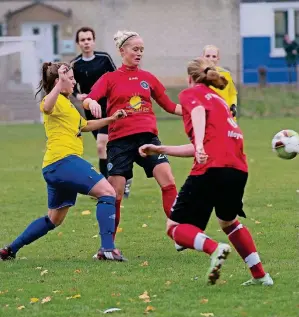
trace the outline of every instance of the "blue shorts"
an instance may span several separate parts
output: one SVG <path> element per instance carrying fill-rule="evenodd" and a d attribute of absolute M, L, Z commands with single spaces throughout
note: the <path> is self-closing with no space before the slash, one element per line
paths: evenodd
<path fill-rule="evenodd" d="M 78 192 L 79 193 L 87 195 L 98 182 L 104 178 L 104 175 L 98 173 L 92 165 L 83 159 L 75 155 L 71 155 L 62 159 L 47 166 L 42 170 L 44 178 L 47 183 L 48 197 L 48 209 L 57 209 L 68 206 L 72 206 L 75 204 Z"/>

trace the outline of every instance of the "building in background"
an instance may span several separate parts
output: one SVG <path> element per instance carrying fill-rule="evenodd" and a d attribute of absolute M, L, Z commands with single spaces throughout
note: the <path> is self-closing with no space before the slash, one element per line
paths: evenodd
<path fill-rule="evenodd" d="M 263 1 L 257 0 L 253 1 L 243 0 L 240 6 L 240 28 L 242 40 L 243 83 L 248 84 L 254 84 L 258 83 L 258 68 L 264 68 L 267 72 L 267 82 L 272 83 L 288 83 L 289 79 L 288 69 L 285 58 L 285 52 L 283 48 L 283 39 L 285 34 L 288 34 L 292 40 L 296 40 L 299 44 L 299 1 Z M 296 74 L 293 70 L 293 77 L 296 81 Z"/>

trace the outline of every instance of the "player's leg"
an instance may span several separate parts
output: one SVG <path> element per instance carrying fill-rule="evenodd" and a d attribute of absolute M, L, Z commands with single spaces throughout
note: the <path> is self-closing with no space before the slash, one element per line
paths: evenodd
<path fill-rule="evenodd" d="M 62 223 L 70 207 L 75 204 L 77 193 L 71 190 L 64 190 L 57 186 L 58 179 L 57 170 L 57 164 L 55 163 L 43 169 L 43 174 L 47 183 L 48 195 L 48 215 L 39 218 L 35 220 L 25 229 L 23 233 L 19 236 L 7 247 L 1 250 L 0 251 L 0 260 L 7 260 L 15 257 L 16 254 L 22 247 L 31 243 L 45 235 L 50 231 L 54 229 Z"/>
<path fill-rule="evenodd" d="M 264 269 L 251 234 L 247 228 L 237 220 L 237 216 L 246 217 L 246 216 L 243 210 L 243 204 L 242 200 L 247 180 L 247 173 L 233 169 L 220 169 L 216 170 L 211 170 L 214 180 L 215 191 L 217 192 L 217 199 L 215 207 L 217 217 L 218 217 L 221 228 L 226 234 L 236 250 L 250 269 L 253 279 L 243 284 L 245 285 L 261 284 L 266 285 L 273 285 L 273 282 L 269 274 L 265 273 Z"/>
<path fill-rule="evenodd" d="M 220 270 L 225 260 L 230 252 L 230 247 L 226 244 L 216 242 L 206 235 L 204 231 L 210 218 L 213 208 L 213 202 L 210 198 L 209 191 L 207 188 L 208 180 L 204 174 L 200 176 L 189 176 L 180 191 L 171 212 L 170 218 L 167 223 L 167 234 L 178 244 L 187 248 L 194 249 L 198 251 L 202 251 L 211 256 L 211 264 L 208 271 L 207 280 L 209 284 L 215 284 L 220 275 Z"/>
<path fill-rule="evenodd" d="M 107 144 L 108 171 L 109 175 L 108 180 L 114 189 L 116 193 L 116 205 L 115 228 L 115 235 L 120 221 L 120 209 L 121 203 L 124 193 L 125 185 L 127 180 L 133 178 L 133 166 L 135 155 L 135 150 L 134 137 L 128 137 L 112 141 Z"/>
<path fill-rule="evenodd" d="M 173 174 L 168 160 L 165 155 L 159 155 L 147 156 L 146 158 L 142 158 L 138 153 L 135 162 L 142 167 L 143 167 L 148 178 L 154 177 L 158 183 L 161 189 L 163 205 L 164 212 L 168 218 L 171 208 L 174 202 L 177 195 L 177 191 Z M 161 144 L 160 140 L 155 136 L 150 134 L 145 136 L 143 142 L 140 142 L 140 146 L 143 144 L 149 143 L 157 145 Z"/>

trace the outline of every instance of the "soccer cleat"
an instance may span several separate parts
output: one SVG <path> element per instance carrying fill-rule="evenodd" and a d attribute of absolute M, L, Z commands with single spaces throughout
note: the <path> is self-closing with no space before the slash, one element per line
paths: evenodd
<path fill-rule="evenodd" d="M 266 273 L 266 275 L 264 277 L 260 278 L 257 279 L 253 278 L 241 284 L 241 285 L 246 286 L 256 285 L 273 286 L 274 283 L 269 273 Z"/>
<path fill-rule="evenodd" d="M 130 180 L 127 180 L 124 191 L 124 197 L 127 198 L 129 197 L 132 183 L 132 179 L 128 179 Z"/>
<path fill-rule="evenodd" d="M 186 250 L 187 248 L 180 245 L 176 243 L 175 244 L 175 249 L 179 252 Z"/>
<path fill-rule="evenodd" d="M 211 256 L 211 264 L 209 269 L 207 273 L 207 281 L 208 285 L 212 285 L 216 284 L 216 282 L 220 277 L 220 272 L 221 268 L 231 251 L 231 247 L 227 244 L 221 243 L 219 243 L 217 249 L 215 250 Z"/>
<path fill-rule="evenodd" d="M 0 250 L 0 261 L 12 260 L 15 259 L 16 255 L 14 254 L 9 246 L 5 247 L 1 249 Z"/>
<path fill-rule="evenodd" d="M 105 249 L 101 248 L 98 252 L 98 253 L 93 256 L 93 259 L 100 260 L 106 260 L 123 262 L 128 261 L 122 254 L 118 249 Z"/>

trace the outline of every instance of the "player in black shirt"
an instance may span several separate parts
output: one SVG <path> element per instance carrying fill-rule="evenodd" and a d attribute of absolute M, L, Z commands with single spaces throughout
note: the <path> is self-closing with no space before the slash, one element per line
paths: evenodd
<path fill-rule="evenodd" d="M 72 61 L 73 65 L 74 76 L 77 83 L 74 89 L 74 95 L 79 101 L 83 101 L 86 96 L 90 92 L 91 88 L 98 79 L 107 72 L 115 71 L 116 67 L 112 59 L 108 53 L 104 52 L 94 51 L 95 41 L 95 31 L 89 27 L 83 27 L 76 31 L 76 42 L 80 48 L 81 54 Z M 108 140 L 108 125 L 103 128 L 96 131 L 92 131 L 97 143 L 97 147 L 99 158 L 99 168 L 101 173 L 108 179 L 107 164 L 107 159 L 106 148 Z M 107 102 L 107 98 L 102 98 L 99 102 L 102 108 L 102 119 L 107 116 L 106 112 Z M 128 197 L 130 190 L 131 180 L 127 180 L 124 197 Z M 84 109 L 87 121 L 95 119 L 89 110 Z"/>

